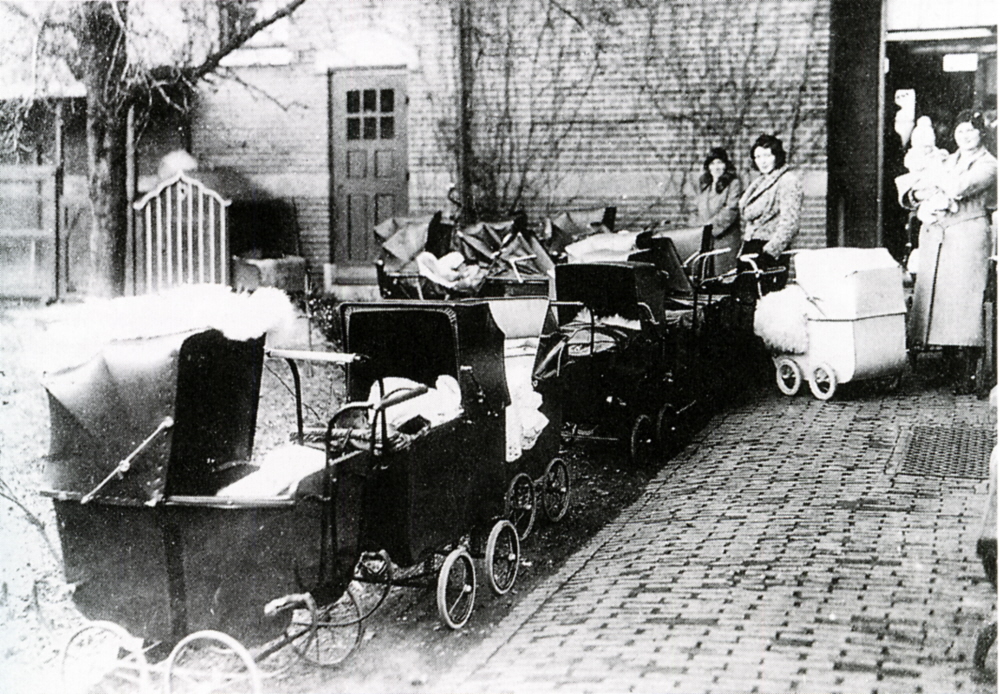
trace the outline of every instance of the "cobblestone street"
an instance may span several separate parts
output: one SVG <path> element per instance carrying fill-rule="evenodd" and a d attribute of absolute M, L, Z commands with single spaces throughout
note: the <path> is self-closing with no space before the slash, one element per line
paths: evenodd
<path fill-rule="evenodd" d="M 461 661 L 435 691 L 528 692 L 996 692 L 995 648 L 983 673 L 971 664 L 976 635 L 995 615 L 995 597 L 974 550 L 986 491 L 985 474 L 994 423 L 987 402 L 926 389 L 911 377 L 895 394 L 861 386 L 824 403 L 804 395 L 788 399 L 772 389 L 716 418 L 655 478 L 640 499 L 568 561 L 561 571 L 520 603 L 490 638 Z M 930 444 L 931 468 L 917 469 L 920 450 Z M 970 468 L 954 464 L 963 457 Z"/>

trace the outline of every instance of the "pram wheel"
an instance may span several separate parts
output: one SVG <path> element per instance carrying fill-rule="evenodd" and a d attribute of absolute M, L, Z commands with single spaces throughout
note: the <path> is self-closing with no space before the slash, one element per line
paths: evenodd
<path fill-rule="evenodd" d="M 812 368 L 809 374 L 809 383 L 810 389 L 815 398 L 822 400 L 828 400 L 832 398 L 837 388 L 837 380 L 835 372 L 830 365 L 824 362 Z"/>
<path fill-rule="evenodd" d="M 535 521 L 537 510 L 536 496 L 533 483 L 530 477 L 524 473 L 518 473 L 510 482 L 505 498 L 505 517 L 512 523 L 516 530 L 520 541 L 524 541 L 530 534 Z"/>
<path fill-rule="evenodd" d="M 131 636 L 124 628 L 112 622 L 95 621 L 77 630 L 68 640 L 61 654 L 60 667 L 64 693 L 76 692 L 92 694 L 122 692 L 145 692 L 149 690 L 149 670 L 141 645 L 141 640 Z"/>
<path fill-rule="evenodd" d="M 979 634 L 976 641 L 973 658 L 973 663 L 976 668 L 983 669 L 985 668 L 990 649 L 996 640 L 998 627 L 996 621 L 983 629 Z"/>
<path fill-rule="evenodd" d="M 459 629 L 468 621 L 474 605 L 476 589 L 476 579 L 473 561 L 467 550 L 461 547 L 453 550 L 446 557 L 438 575 L 436 597 L 439 614 L 446 625 L 453 629 Z"/>
<path fill-rule="evenodd" d="M 672 404 L 668 403 L 662 406 L 658 412 L 656 424 L 656 437 L 664 454 L 670 455 L 680 448 L 679 426 L 679 419 L 676 408 Z"/>
<path fill-rule="evenodd" d="M 497 595 L 503 595 L 510 591 L 514 584 L 517 576 L 520 558 L 519 540 L 514 526 L 508 520 L 501 520 L 494 524 L 488 537 L 485 554 L 485 566 L 489 587 Z"/>
<path fill-rule="evenodd" d="M 802 373 L 797 363 L 793 360 L 787 357 L 780 357 L 775 362 L 775 375 L 777 386 L 782 393 L 787 396 L 793 396 L 797 394 L 800 389 L 802 382 Z"/>
<path fill-rule="evenodd" d="M 293 640 L 293 647 L 301 659 L 310 664 L 318 667 L 329 668 L 339 665 L 351 654 L 360 643 L 363 635 L 361 606 L 353 590 L 349 586 L 339 600 L 314 610 L 297 609 L 287 632 L 294 630 L 301 634 L 303 630 L 311 632 L 302 643 Z"/>
<path fill-rule="evenodd" d="M 206 630 L 190 634 L 178 642 L 168 657 L 165 672 L 167 694 L 183 694 L 189 692 L 202 694 L 247 692 L 257 694 L 262 693 L 262 679 L 260 671 L 247 649 L 235 639 L 221 632 Z"/>
<path fill-rule="evenodd" d="M 651 418 L 644 414 L 638 416 L 634 421 L 630 432 L 629 449 L 630 462 L 634 465 L 640 467 L 646 467 L 651 464 L 655 454 L 656 442 L 656 431 Z"/>
<path fill-rule="evenodd" d="M 560 458 L 554 458 L 547 466 L 542 482 L 542 506 L 546 516 L 550 522 L 558 522 L 564 518 L 570 505 L 570 478 L 568 465 Z"/>

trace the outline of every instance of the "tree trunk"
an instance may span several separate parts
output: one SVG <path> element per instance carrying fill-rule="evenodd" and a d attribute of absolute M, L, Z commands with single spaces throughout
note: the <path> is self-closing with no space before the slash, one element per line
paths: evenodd
<path fill-rule="evenodd" d="M 125 187 L 127 110 L 123 79 L 126 60 L 124 34 L 120 18 L 127 17 L 127 3 L 117 3 L 117 16 L 111 2 L 87 2 L 82 7 L 84 32 L 88 40 L 82 43 L 83 80 L 87 94 L 88 191 L 92 214 L 92 223 L 88 245 L 90 266 L 89 293 L 99 296 L 121 296 L 124 291 L 128 201 Z"/>
<path fill-rule="evenodd" d="M 103 117 L 95 114 L 88 116 L 87 131 L 89 193 L 92 215 L 92 224 L 89 237 L 90 293 L 99 296 L 121 296 L 124 291 L 128 202 L 125 187 L 125 144 L 126 120 L 119 117 Z"/>

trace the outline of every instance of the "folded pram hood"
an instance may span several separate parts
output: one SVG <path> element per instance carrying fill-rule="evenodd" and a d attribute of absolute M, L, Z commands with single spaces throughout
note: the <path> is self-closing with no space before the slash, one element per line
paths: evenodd
<path fill-rule="evenodd" d="M 173 478 L 182 477 L 194 482 L 199 475 L 208 475 L 215 464 L 249 457 L 252 444 L 264 340 L 237 341 L 226 339 L 218 330 L 199 330 L 169 335 L 111 342 L 85 363 L 50 374 L 44 380 L 50 403 L 51 441 L 46 470 L 46 494 L 80 498 L 93 491 L 129 455 L 167 421 L 174 423 L 161 429 L 134 459 L 128 472 L 113 478 L 95 495 L 95 499 L 130 504 L 156 503 L 168 493 Z"/>

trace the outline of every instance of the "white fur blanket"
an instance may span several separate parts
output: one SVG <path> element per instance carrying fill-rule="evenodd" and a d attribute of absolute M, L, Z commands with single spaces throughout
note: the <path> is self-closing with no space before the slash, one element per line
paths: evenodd
<path fill-rule="evenodd" d="M 51 307 L 48 317 L 51 321 L 45 354 L 38 355 L 40 370 L 49 372 L 84 362 L 113 340 L 149 338 L 200 329 L 217 328 L 229 339 L 244 340 L 266 335 L 270 345 L 279 342 L 292 333 L 297 312 L 284 291 L 268 287 L 260 288 L 252 293 L 236 293 L 226 286 L 202 284 L 182 286 L 157 294 L 111 299 L 91 299 L 79 304 L 66 304 Z"/>
<path fill-rule="evenodd" d="M 776 353 L 795 354 L 804 354 L 808 349 L 809 345 L 807 323 L 807 318 L 811 305 L 803 290 L 793 283 L 782 290 L 765 295 L 758 301 L 754 317 L 754 331 L 764 342 L 768 349 Z"/>

